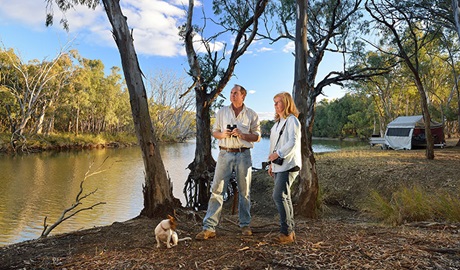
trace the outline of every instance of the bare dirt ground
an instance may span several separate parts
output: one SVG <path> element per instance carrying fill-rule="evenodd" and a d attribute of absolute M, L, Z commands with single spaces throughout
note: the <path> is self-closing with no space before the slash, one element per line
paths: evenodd
<path fill-rule="evenodd" d="M 204 241 L 185 241 L 173 248 L 156 248 L 153 230 L 161 219 L 139 218 L 106 226 L 0 247 L 0 269 L 460 269 L 460 224 L 431 221 L 407 224 L 395 227 L 380 224 L 369 219 L 357 210 L 361 201 L 368 196 L 369 190 L 375 189 L 388 194 L 402 185 L 421 185 L 429 189 L 443 189 L 458 192 L 460 185 L 460 147 L 450 146 L 443 149 L 436 149 L 435 160 L 425 160 L 424 150 L 399 151 L 383 150 L 376 148 L 330 154 L 316 154 L 320 185 L 324 192 L 325 206 L 319 219 L 313 220 L 296 217 L 296 243 L 288 245 L 279 245 L 273 239 L 278 234 L 278 219 L 271 197 L 272 181 L 264 171 L 255 172 L 252 186 L 253 216 L 252 225 L 254 236 L 243 237 L 237 225 L 237 215 L 231 215 L 231 204 L 226 205 L 215 239 Z M 179 220 L 178 234 L 180 238 L 188 236 L 192 238 L 201 230 L 201 222 L 205 212 L 195 212 L 181 209 L 176 212 Z"/>

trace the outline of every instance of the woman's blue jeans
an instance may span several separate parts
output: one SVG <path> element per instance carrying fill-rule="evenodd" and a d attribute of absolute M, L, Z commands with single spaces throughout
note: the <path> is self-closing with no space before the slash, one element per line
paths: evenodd
<path fill-rule="evenodd" d="M 294 181 L 299 173 L 298 171 L 292 172 L 284 171 L 286 172 L 280 172 L 273 174 L 275 175 L 274 182 L 273 199 L 277 209 L 280 216 L 280 232 L 287 235 L 294 231 L 295 222 L 294 221 L 294 212 L 291 197 L 291 186 Z"/>
<path fill-rule="evenodd" d="M 240 227 L 249 226 L 251 220 L 250 209 L 251 205 L 250 198 L 250 190 L 252 175 L 252 162 L 250 149 L 243 152 L 228 152 L 224 150 L 220 150 L 211 189 L 211 195 L 205 217 L 203 221 L 203 229 L 206 230 L 215 231 L 215 228 L 218 224 L 221 215 L 223 203 L 223 196 L 226 191 L 233 171 L 236 173 L 236 177 L 238 189 L 239 199 L 238 211 L 239 215 L 239 223 Z"/>

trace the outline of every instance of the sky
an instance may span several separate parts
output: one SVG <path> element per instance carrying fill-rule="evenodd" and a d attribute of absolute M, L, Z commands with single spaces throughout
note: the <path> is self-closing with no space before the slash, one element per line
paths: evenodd
<path fill-rule="evenodd" d="M 103 61 L 107 74 L 112 66 L 121 67 L 120 56 L 112 37 L 110 24 L 101 5 L 94 10 L 79 6 L 67 12 L 65 16 L 71 27 L 67 33 L 58 22 L 64 16 L 55 5 L 54 10 L 54 26 L 45 27 L 46 9 L 46 0 L 24 0 L 18 1 L 0 0 L 0 44 L 4 50 L 11 48 L 26 62 L 33 59 L 41 60 L 54 58 L 62 48 L 78 50 L 80 56 L 89 59 L 98 59 Z M 177 27 L 184 23 L 187 0 L 160 1 L 156 0 L 121 0 L 122 12 L 127 18 L 128 26 L 133 30 L 134 44 L 143 73 L 152 76 L 159 72 L 171 72 L 178 77 L 190 78 L 186 73 L 189 68 L 183 44 L 177 34 Z M 294 47 L 293 42 L 283 41 L 273 44 L 261 41 L 257 41 L 252 43 L 244 55 L 240 57 L 234 71 L 234 75 L 221 94 L 228 99 L 223 104 L 230 105 L 229 94 L 234 84 L 240 84 L 249 91 L 244 103 L 259 114 L 261 120 L 272 119 L 274 114 L 273 95 L 283 91 L 292 92 L 294 72 L 294 58 L 292 54 Z M 320 67 L 318 77 L 325 76 L 330 69 L 340 70 L 341 61 L 326 55 L 323 63 Z M 319 100 L 339 98 L 345 94 L 344 90 L 337 86 L 329 86 L 323 90 L 325 96 L 319 96 Z M 195 4 L 194 24 L 201 24 L 201 9 L 210 10 L 211 0 Z M 224 50 L 223 44 L 227 44 L 227 51 L 232 45 L 231 37 L 224 37 L 213 45 L 218 50 Z"/>

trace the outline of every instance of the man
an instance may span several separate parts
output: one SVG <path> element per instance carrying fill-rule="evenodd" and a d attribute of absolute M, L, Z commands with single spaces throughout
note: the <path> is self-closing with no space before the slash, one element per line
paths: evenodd
<path fill-rule="evenodd" d="M 211 194 L 206 215 L 203 221 L 203 230 L 196 235 L 195 239 L 200 240 L 205 240 L 216 236 L 215 228 L 218 224 L 222 210 L 224 189 L 229 183 L 232 173 L 235 172 L 238 187 L 239 201 L 239 225 L 242 230 L 242 234 L 246 236 L 252 235 L 252 231 L 249 225 L 251 220 L 250 209 L 251 205 L 250 198 L 250 190 L 252 175 L 252 161 L 250 149 L 253 148 L 253 143 L 259 141 L 261 136 L 260 125 L 259 119 L 257 113 L 245 106 L 244 102 L 247 92 L 241 85 L 235 85 L 232 89 L 230 95 L 231 105 L 221 108 L 216 115 L 216 120 L 213 129 L 213 136 L 219 140 L 219 146 L 220 150 L 217 162 L 213 181 L 211 189 Z"/>

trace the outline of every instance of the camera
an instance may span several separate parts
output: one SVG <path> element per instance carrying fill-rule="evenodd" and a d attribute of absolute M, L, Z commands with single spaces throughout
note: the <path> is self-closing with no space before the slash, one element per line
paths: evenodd
<path fill-rule="evenodd" d="M 268 162 L 264 162 L 262 163 L 264 168 L 265 165 L 265 167 L 271 164 L 272 163 L 279 165 L 282 165 L 284 161 L 284 158 L 278 157 L 278 158 L 272 161 L 269 160 Z"/>
<path fill-rule="evenodd" d="M 282 158 L 278 156 L 278 158 L 276 158 L 276 159 L 272 161 L 268 161 L 269 164 L 272 163 L 279 165 L 282 165 L 284 161 L 284 158 Z M 275 150 L 272 152 L 274 153 L 277 151 Z"/>
<path fill-rule="evenodd" d="M 282 165 L 284 161 L 284 158 L 278 157 L 278 158 L 272 161 L 272 163 L 279 165 Z"/>
<path fill-rule="evenodd" d="M 227 128 L 227 130 L 233 131 L 233 129 L 237 128 L 237 125 L 236 124 L 232 125 L 228 124 L 226 128 Z M 237 137 L 233 135 L 232 135 L 232 137 Z"/>

